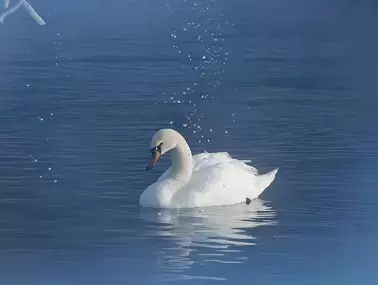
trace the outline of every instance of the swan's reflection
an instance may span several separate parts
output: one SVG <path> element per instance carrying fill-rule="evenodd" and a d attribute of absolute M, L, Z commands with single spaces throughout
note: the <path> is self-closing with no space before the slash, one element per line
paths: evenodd
<path fill-rule="evenodd" d="M 194 263 L 214 262 L 231 263 L 242 263 L 248 258 L 243 255 L 243 250 L 242 246 L 251 246 L 255 245 L 255 238 L 251 229 L 261 226 L 275 225 L 275 211 L 260 200 L 253 200 L 250 205 L 240 204 L 221 207 L 212 207 L 200 209 L 161 210 L 141 209 L 141 218 L 148 222 L 152 222 L 149 227 L 148 235 L 163 238 L 168 246 L 163 247 L 156 252 L 160 271 L 164 273 L 164 280 L 191 279 L 199 278 L 214 279 L 219 280 L 220 277 L 188 276 L 188 271 Z"/>

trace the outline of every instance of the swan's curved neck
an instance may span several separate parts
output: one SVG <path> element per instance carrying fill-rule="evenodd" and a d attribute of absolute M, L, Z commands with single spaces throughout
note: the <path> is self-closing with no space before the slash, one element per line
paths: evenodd
<path fill-rule="evenodd" d="M 174 179 L 178 179 L 186 183 L 190 178 L 192 174 L 193 168 L 193 160 L 191 150 L 186 142 L 182 137 L 178 142 L 175 148 L 174 147 L 171 151 L 172 163 L 170 176 Z"/>

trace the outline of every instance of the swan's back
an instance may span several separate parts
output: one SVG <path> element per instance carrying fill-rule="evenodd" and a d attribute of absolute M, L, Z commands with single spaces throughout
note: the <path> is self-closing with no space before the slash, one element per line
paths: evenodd
<path fill-rule="evenodd" d="M 220 153 L 203 153 L 193 156 L 194 164 L 193 173 L 188 183 L 181 188 L 173 197 L 171 202 L 177 207 L 195 207 L 218 206 L 245 202 L 247 198 L 253 199 L 258 197 L 263 191 L 274 179 L 276 170 L 272 171 L 270 176 L 263 175 L 258 177 L 257 169 L 246 164 L 247 161 L 243 161 L 232 158 L 227 152 Z"/>
<path fill-rule="evenodd" d="M 200 171 L 202 167 L 203 168 L 210 167 L 216 165 L 222 164 L 223 165 L 231 164 L 236 165 L 247 171 L 251 171 L 250 172 L 255 175 L 259 175 L 257 169 L 251 166 L 246 164 L 247 163 L 252 161 L 248 160 L 238 160 L 231 157 L 228 152 L 209 153 L 205 152 L 205 153 L 198 154 L 193 156 L 194 163 L 193 172 Z"/>

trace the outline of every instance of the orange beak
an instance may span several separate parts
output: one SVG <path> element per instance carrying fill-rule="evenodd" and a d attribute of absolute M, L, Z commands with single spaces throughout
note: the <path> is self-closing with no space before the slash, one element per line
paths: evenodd
<path fill-rule="evenodd" d="M 160 153 L 158 151 L 154 151 L 156 152 L 153 152 L 152 157 L 148 164 L 146 168 L 146 170 L 150 170 L 154 167 L 158 160 L 160 156 Z"/>

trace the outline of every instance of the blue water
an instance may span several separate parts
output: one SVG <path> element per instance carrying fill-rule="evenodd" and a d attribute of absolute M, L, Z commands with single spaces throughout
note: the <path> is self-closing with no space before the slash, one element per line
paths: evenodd
<path fill-rule="evenodd" d="M 29 0 L 48 25 L 38 26 L 25 10 L 21 9 L 6 18 L 0 29 L 0 281 L 4 285 L 109 284 L 155 284 L 168 282 L 177 284 L 377 284 L 378 238 L 378 127 L 378 35 L 378 7 L 376 1 L 274 0 L 198 1 L 191 0 L 63 1 Z M 236 158 L 249 159 L 262 173 L 280 167 L 276 181 L 253 204 L 179 211 L 142 210 L 138 204 L 139 195 L 169 166 L 169 158 L 163 158 L 153 172 L 145 172 L 150 140 L 155 131 L 166 127 L 176 128 L 186 137 L 194 153 L 205 151 L 227 151 Z"/>

